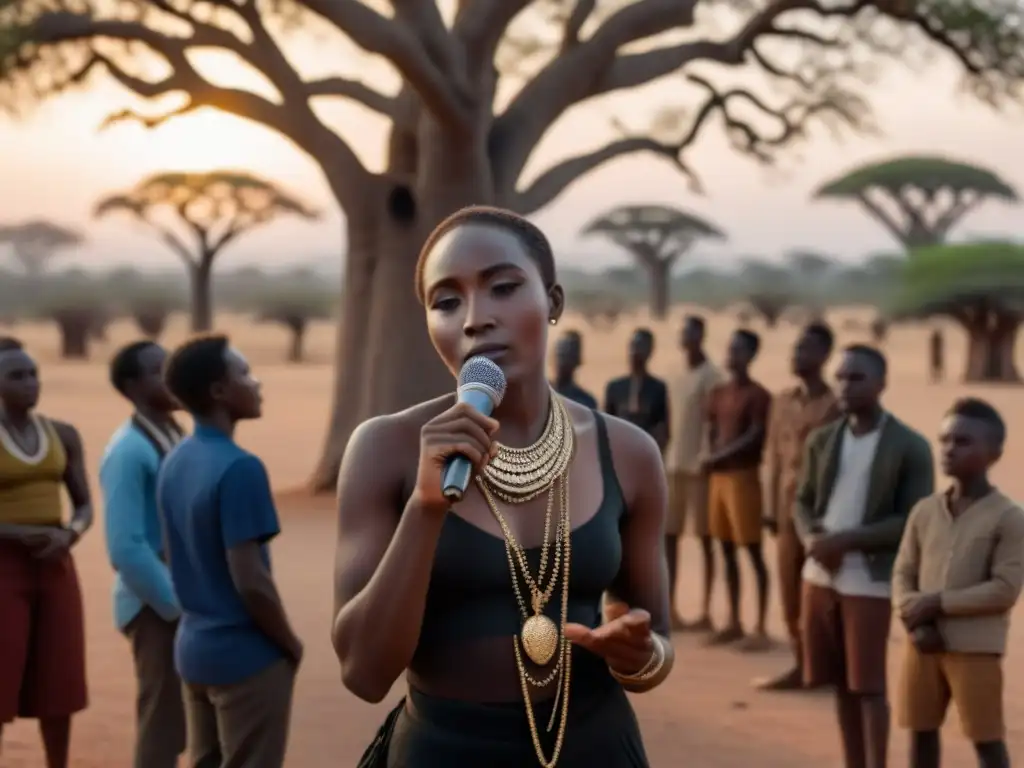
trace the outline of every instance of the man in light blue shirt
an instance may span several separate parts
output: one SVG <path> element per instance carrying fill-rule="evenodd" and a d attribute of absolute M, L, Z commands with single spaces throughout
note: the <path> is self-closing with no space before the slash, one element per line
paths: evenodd
<path fill-rule="evenodd" d="M 178 406 L 163 383 L 162 369 L 166 354 L 162 347 L 148 340 L 131 344 L 119 351 L 110 364 L 110 380 L 115 389 L 133 405 L 133 416 L 116 431 L 105 451 L 100 468 L 100 482 L 104 498 L 106 539 L 109 556 L 116 575 L 114 587 L 114 622 L 131 642 L 138 688 L 137 701 L 137 727 L 134 768 L 175 768 L 185 745 L 185 724 L 180 681 L 173 663 L 174 638 L 181 611 L 163 555 L 162 528 L 156 497 L 157 474 L 164 456 L 182 439 L 182 433 L 171 416 Z"/>

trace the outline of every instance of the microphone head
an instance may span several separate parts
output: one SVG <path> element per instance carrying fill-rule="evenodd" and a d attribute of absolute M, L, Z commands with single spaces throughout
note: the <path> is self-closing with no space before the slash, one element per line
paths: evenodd
<path fill-rule="evenodd" d="M 501 403 L 506 387 L 506 378 L 501 368 L 492 360 L 479 354 L 467 360 L 460 371 L 458 379 L 458 390 L 471 389 L 483 391 L 490 397 L 495 408 Z"/>

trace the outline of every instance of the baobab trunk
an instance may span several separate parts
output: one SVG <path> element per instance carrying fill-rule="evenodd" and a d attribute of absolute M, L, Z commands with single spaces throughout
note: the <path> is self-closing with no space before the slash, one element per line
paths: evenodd
<path fill-rule="evenodd" d="M 198 264 L 190 266 L 189 271 L 191 311 L 191 330 L 195 333 L 211 331 L 213 323 L 211 278 L 212 274 L 212 258 L 204 255 Z"/>
<path fill-rule="evenodd" d="M 1019 384 L 1022 380 L 1015 361 L 1016 341 L 1022 318 L 1015 313 L 979 313 L 977 320 L 964 326 L 968 338 L 967 363 L 964 379 L 966 383 L 1012 383 Z"/>
<path fill-rule="evenodd" d="M 662 320 L 667 316 L 670 304 L 671 275 L 672 261 L 664 259 L 653 262 L 649 267 L 649 278 L 650 282 L 649 291 L 650 312 L 652 317 L 657 320 Z"/>
<path fill-rule="evenodd" d="M 414 288 L 415 264 L 426 236 L 444 217 L 466 205 L 489 202 L 494 198 L 485 153 L 475 151 L 470 142 L 449 142 L 435 135 L 430 126 L 421 130 L 421 138 L 432 151 L 421 153 L 417 175 L 393 171 L 377 176 L 372 187 L 363 191 L 364 207 L 347 213 L 349 253 L 346 263 L 332 411 L 325 447 L 309 484 L 314 492 L 333 490 L 342 456 L 352 433 L 361 422 L 373 416 L 392 413 L 453 390 L 454 378 L 439 359 L 427 336 L 425 310 L 416 299 Z"/>

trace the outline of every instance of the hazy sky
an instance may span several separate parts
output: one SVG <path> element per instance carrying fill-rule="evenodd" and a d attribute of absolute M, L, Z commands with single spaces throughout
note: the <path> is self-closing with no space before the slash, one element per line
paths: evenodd
<path fill-rule="evenodd" d="M 620 202 L 653 202 L 679 206 L 707 217 L 731 235 L 727 246 L 698 249 L 709 261 L 735 254 L 777 257 L 789 248 L 810 247 L 851 259 L 895 244 L 854 205 L 809 201 L 815 185 L 859 163 L 903 153 L 939 153 L 990 167 L 1024 190 L 1024 154 L 1021 150 L 1019 114 L 996 114 L 958 94 L 955 69 L 941 62 L 922 76 L 894 72 L 874 91 L 872 101 L 884 136 L 837 141 L 823 129 L 785 157 L 783 172 L 771 172 L 731 152 L 718 125 L 710 125 L 687 158 L 702 176 L 707 195 L 696 197 L 670 164 L 646 156 L 622 159 L 583 179 L 537 217 L 566 261 L 578 266 L 626 263 L 628 259 L 612 245 L 575 236 L 589 218 Z M 276 180 L 324 209 L 325 216 L 318 224 L 283 220 L 239 241 L 224 253 L 221 264 L 264 263 L 279 266 L 333 256 L 342 250 L 342 219 L 314 163 L 275 134 L 240 120 L 208 112 L 180 119 L 152 132 L 128 123 L 98 132 L 105 114 L 137 103 L 102 75 L 87 89 L 49 101 L 20 121 L 0 121 L 3 222 L 45 216 L 86 230 L 89 244 L 67 258 L 99 266 L 133 262 L 141 268 L 173 268 L 175 257 L 126 217 L 92 222 L 90 212 L 99 195 L 129 187 L 145 174 L 166 169 L 246 168 Z M 528 171 L 534 174 L 565 155 L 598 146 L 613 135 L 607 124 L 614 108 L 636 125 L 674 94 L 676 89 L 663 86 L 605 102 L 596 108 L 573 110 L 545 140 Z M 323 111 L 374 169 L 382 166 L 384 123 L 357 107 L 333 105 Z M 957 234 L 1024 234 L 1019 211 L 991 202 L 970 216 Z M 205 61 L 211 76 L 230 84 L 247 80 L 231 62 L 217 58 Z"/>

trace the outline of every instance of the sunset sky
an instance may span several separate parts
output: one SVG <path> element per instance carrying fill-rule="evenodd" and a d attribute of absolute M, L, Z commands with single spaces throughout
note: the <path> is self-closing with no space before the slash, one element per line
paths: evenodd
<path fill-rule="evenodd" d="M 894 71 L 874 90 L 872 101 L 884 136 L 846 139 L 839 144 L 823 129 L 785 157 L 782 171 L 769 171 L 731 152 L 718 125 L 710 125 L 687 159 L 700 172 L 707 195 L 695 197 L 670 164 L 647 157 L 623 159 L 585 178 L 537 217 L 565 261 L 576 266 L 604 266 L 629 261 L 616 247 L 576 235 L 591 216 L 619 203 L 651 202 L 678 206 L 708 217 L 731 235 L 725 246 L 698 248 L 702 258 L 711 261 L 738 255 L 777 258 L 788 249 L 807 246 L 851 260 L 895 244 L 854 205 L 809 201 L 815 185 L 859 163 L 905 153 L 941 154 L 990 167 L 1024 190 L 1024 154 L 1021 150 L 1020 113 L 997 114 L 958 94 L 956 70 L 942 62 L 921 76 Z M 278 266 L 327 259 L 343 251 L 342 218 L 313 162 L 273 133 L 212 111 L 183 118 L 151 132 L 129 123 L 98 131 L 105 115 L 136 102 L 101 75 L 85 89 L 47 102 L 20 120 L 1 120 L 4 223 L 44 216 L 83 229 L 90 241 L 63 262 L 102 266 L 131 263 L 143 269 L 173 268 L 175 257 L 126 217 L 93 222 L 90 211 L 99 196 L 128 187 L 148 173 L 163 170 L 245 168 L 275 180 L 325 210 L 323 221 L 314 224 L 284 220 L 242 240 L 225 252 L 220 265 L 254 263 Z M 604 102 L 594 109 L 576 109 L 547 137 L 529 170 L 533 174 L 570 153 L 597 146 L 613 136 L 608 124 L 614 109 L 635 126 L 674 93 L 665 87 Z M 360 108 L 334 104 L 323 110 L 373 168 L 381 167 L 385 124 Z M 1019 210 L 991 202 L 970 217 L 955 235 L 1024 235 Z M 211 75 L 226 82 L 247 80 L 231 63 L 211 58 L 207 63 Z"/>

